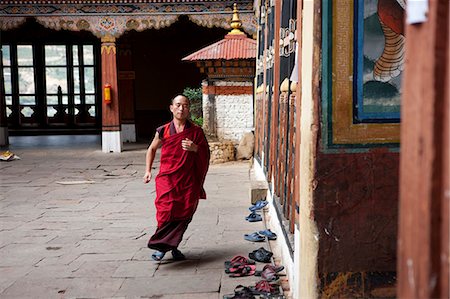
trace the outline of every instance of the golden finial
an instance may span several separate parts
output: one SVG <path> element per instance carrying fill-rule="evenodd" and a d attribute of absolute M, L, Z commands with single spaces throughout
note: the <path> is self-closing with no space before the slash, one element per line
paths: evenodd
<path fill-rule="evenodd" d="M 233 28 L 229 34 L 245 34 L 240 30 L 242 27 L 242 23 L 240 19 L 239 18 L 238 12 L 237 5 L 238 4 L 234 3 L 233 8 L 233 15 L 230 26 Z"/>

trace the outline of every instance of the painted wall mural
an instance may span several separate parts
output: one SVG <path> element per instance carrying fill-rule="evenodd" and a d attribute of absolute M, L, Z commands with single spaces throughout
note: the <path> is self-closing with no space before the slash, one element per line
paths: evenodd
<path fill-rule="evenodd" d="M 399 134 L 401 87 L 401 80 L 404 62 L 404 39 L 403 24 L 405 0 L 351 0 L 329 1 L 323 0 L 322 32 L 323 36 L 322 95 L 323 150 L 330 151 L 346 149 L 356 151 L 372 147 L 386 146 L 398 148 Z"/>
<path fill-rule="evenodd" d="M 404 45 L 405 41 L 403 24 L 405 4 L 404 0 L 366 0 L 355 2 L 355 38 L 354 49 L 355 53 L 354 78 L 356 92 L 354 100 L 357 109 L 355 119 L 360 122 L 375 122 L 387 119 L 398 121 L 400 117 L 400 100 L 401 80 L 404 62 Z"/>

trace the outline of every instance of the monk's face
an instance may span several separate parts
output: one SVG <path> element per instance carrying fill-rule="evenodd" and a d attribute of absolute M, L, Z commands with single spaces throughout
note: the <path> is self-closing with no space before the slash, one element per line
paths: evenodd
<path fill-rule="evenodd" d="M 186 97 L 182 96 L 177 96 L 173 101 L 171 105 L 170 104 L 170 109 L 173 115 L 173 117 L 179 120 L 185 120 L 188 118 L 189 114 L 189 108 L 190 104 L 188 99 Z"/>

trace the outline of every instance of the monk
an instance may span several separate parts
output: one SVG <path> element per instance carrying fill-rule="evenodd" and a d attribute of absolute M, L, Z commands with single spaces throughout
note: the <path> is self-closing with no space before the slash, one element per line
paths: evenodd
<path fill-rule="evenodd" d="M 190 100 L 181 94 L 172 99 L 170 110 L 173 115 L 173 120 L 157 129 L 154 138 L 149 147 L 146 154 L 146 168 L 143 180 L 147 184 L 152 178 L 151 170 L 157 149 L 161 146 L 160 163 L 160 173 L 155 177 L 156 191 L 155 207 L 156 205 L 157 230 L 148 242 L 148 247 L 156 250 L 152 255 L 152 260 L 159 261 L 164 257 L 166 252 L 171 251 L 174 260 L 182 260 L 186 258 L 178 248 L 184 234 L 196 210 L 200 199 L 206 199 L 206 194 L 203 188 L 204 181 L 208 170 L 210 155 L 209 146 L 202 129 L 189 120 Z"/>

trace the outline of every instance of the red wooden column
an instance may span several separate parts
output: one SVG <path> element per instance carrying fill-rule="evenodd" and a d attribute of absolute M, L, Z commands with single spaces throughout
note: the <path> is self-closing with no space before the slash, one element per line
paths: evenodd
<path fill-rule="evenodd" d="M 450 198 L 449 181 L 449 108 L 449 0 L 429 0 L 428 20 L 423 23 L 406 25 L 406 62 L 403 80 L 400 167 L 400 207 L 398 253 L 398 298 L 449 298 L 449 202 Z"/>
<path fill-rule="evenodd" d="M 277 157 L 276 153 L 280 151 L 278 144 L 279 135 L 278 130 L 280 122 L 279 104 L 280 98 L 280 51 L 279 47 L 280 41 L 281 13 L 281 0 L 275 0 L 273 10 L 274 8 L 274 39 L 273 43 L 274 51 L 273 75 L 272 100 L 273 105 L 272 106 L 270 118 L 271 133 L 270 140 L 270 162 L 269 180 L 275 182 L 275 194 L 279 196 L 279 191 L 276 182 L 278 182 L 281 175 L 279 167 L 276 167 L 279 161 L 280 156 Z M 270 6 L 271 1 L 269 1 Z M 269 45 L 270 41 L 268 41 Z"/>
<path fill-rule="evenodd" d="M 122 147 L 119 109 L 117 65 L 116 60 L 116 49 L 115 38 L 107 35 L 101 39 L 102 79 L 102 151 L 106 153 L 113 152 L 121 152 Z M 110 103 L 105 102 L 105 86 L 110 85 Z"/>

